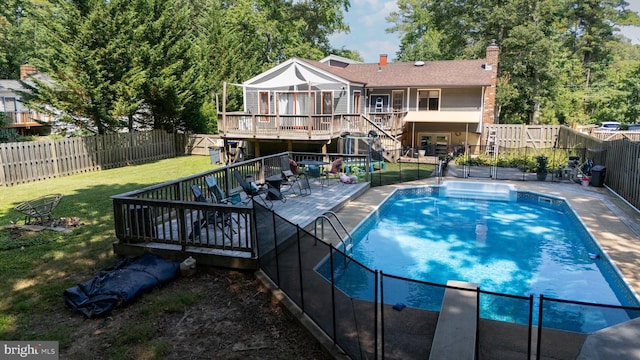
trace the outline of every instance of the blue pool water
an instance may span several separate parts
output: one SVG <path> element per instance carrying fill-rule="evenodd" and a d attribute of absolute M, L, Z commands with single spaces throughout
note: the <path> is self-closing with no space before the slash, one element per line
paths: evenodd
<path fill-rule="evenodd" d="M 516 201 L 498 201 L 464 198 L 440 197 L 437 190 L 407 189 L 396 192 L 353 232 L 354 242 L 352 258 L 366 267 L 380 270 L 387 274 L 431 283 L 446 284 L 449 279 L 477 283 L 482 290 L 506 294 L 526 296 L 533 294 L 536 301 L 534 323 L 537 319 L 538 296 L 601 304 L 639 306 L 636 298 L 567 204 L 562 200 L 519 191 Z M 589 332 L 627 320 L 633 315 L 626 311 L 615 309 L 604 309 L 562 304 L 555 304 L 544 311 L 550 316 L 543 320 L 545 325 L 575 331 Z M 443 289 L 396 281 L 388 281 L 383 288 L 386 302 L 430 309 L 439 309 Z M 522 301 L 481 295 L 481 316 L 500 320 L 527 323 L 528 303 Z M 338 287 L 353 296 L 364 296 L 371 290 L 362 286 L 362 275 L 355 265 L 345 269 L 337 262 L 334 278 Z M 329 266 L 325 263 L 319 270 L 327 275 Z"/>

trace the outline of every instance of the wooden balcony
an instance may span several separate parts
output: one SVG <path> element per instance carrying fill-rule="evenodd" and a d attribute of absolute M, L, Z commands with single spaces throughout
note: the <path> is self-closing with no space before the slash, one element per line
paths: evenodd
<path fill-rule="evenodd" d="M 233 112 L 235 113 L 222 113 L 219 122 L 219 129 L 221 137 L 233 139 L 308 140 L 327 141 L 338 137 L 345 132 L 367 134 L 371 129 L 380 132 L 395 133 L 402 125 L 402 117 L 405 113 L 378 113 L 372 114 L 368 117 L 360 114 L 338 114 L 326 115 L 322 114 L 308 115 L 250 114 Z"/>
<path fill-rule="evenodd" d="M 5 127 L 10 128 L 26 128 L 43 126 L 47 123 L 51 122 L 52 120 L 51 116 L 32 111 L 10 112 L 3 112 L 9 120 Z"/>

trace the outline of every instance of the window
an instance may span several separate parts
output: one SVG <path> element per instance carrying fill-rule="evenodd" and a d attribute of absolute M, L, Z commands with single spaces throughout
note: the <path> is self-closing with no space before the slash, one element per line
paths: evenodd
<path fill-rule="evenodd" d="M 403 107 L 403 99 L 404 91 L 400 90 L 394 90 L 392 94 L 392 101 L 393 111 L 396 112 L 402 111 Z"/>
<path fill-rule="evenodd" d="M 15 112 L 16 110 L 16 99 L 13 97 L 2 97 L 4 98 L 0 98 L 0 110 L 3 112 Z"/>
<path fill-rule="evenodd" d="M 418 111 L 435 111 L 439 110 L 440 94 L 440 90 L 418 90 Z"/>
<path fill-rule="evenodd" d="M 315 112 L 314 99 L 316 93 L 300 92 L 292 92 L 290 93 L 278 93 L 278 113 L 281 115 L 306 115 L 310 113 L 308 111 Z M 309 100 L 311 97 L 311 108 L 309 108 Z"/>
<path fill-rule="evenodd" d="M 373 110 L 373 112 L 387 112 L 390 104 L 389 103 L 389 95 L 372 95 L 371 98 L 371 106 Z"/>
<path fill-rule="evenodd" d="M 322 92 L 322 114 L 332 114 L 333 112 L 333 93 L 331 92 Z"/>
<path fill-rule="evenodd" d="M 359 91 L 354 91 L 353 94 L 353 112 L 356 113 L 360 113 L 361 111 L 360 104 L 361 92 Z"/>
<path fill-rule="evenodd" d="M 269 114 L 269 93 L 267 92 L 260 92 L 259 95 L 259 113 L 262 114 Z"/>
<path fill-rule="evenodd" d="M 450 134 L 444 133 L 419 133 L 418 138 L 420 145 L 419 150 L 423 150 L 425 155 L 430 156 L 436 156 L 445 155 L 448 153 Z"/>

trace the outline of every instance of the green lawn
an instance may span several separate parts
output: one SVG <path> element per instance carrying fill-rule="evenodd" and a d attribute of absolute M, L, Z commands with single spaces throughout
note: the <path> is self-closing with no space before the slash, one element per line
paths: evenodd
<path fill-rule="evenodd" d="M 422 179 L 430 177 L 435 168 L 435 165 L 428 164 L 408 163 L 385 163 L 385 170 L 377 170 L 371 173 L 371 186 L 377 186 L 386 185 Z"/>
<path fill-rule="evenodd" d="M 0 203 L 0 225 L 7 226 L 13 223 L 23 224 L 23 216 L 13 209 L 18 203 L 47 194 L 62 193 L 64 197 L 54 212 L 54 217 L 77 217 L 84 223 L 69 234 L 47 230 L 39 232 L 27 232 L 14 237 L 11 229 L 0 229 L 0 265 L 3 270 L 0 282 L 0 291 L 3 295 L 0 301 L 0 340 L 58 340 L 62 348 L 72 342 L 71 336 L 73 332 L 64 325 L 54 323 L 43 327 L 40 323 L 54 310 L 58 316 L 65 316 L 62 294 L 65 289 L 91 278 L 99 271 L 113 264 L 117 259 L 112 250 L 112 243 L 117 240 L 114 234 L 111 196 L 212 169 L 209 156 L 188 156 L 145 164 L 82 174 L 4 188 L 1 192 Z M 372 185 L 387 184 L 429 177 L 433 169 L 433 165 L 401 164 L 386 164 L 386 169 L 372 173 Z"/>
<path fill-rule="evenodd" d="M 24 223 L 23 217 L 13 209 L 18 203 L 47 194 L 60 193 L 64 195 L 53 217 L 78 217 L 84 224 L 69 234 L 52 231 L 30 232 L 14 237 L 10 228 L 0 230 L 0 266 L 3 270 L 0 286 L 0 339 L 7 340 L 59 340 L 62 347 L 68 340 L 69 330 L 59 326 L 39 326 L 33 323 L 34 315 L 63 307 L 62 293 L 65 289 L 94 276 L 98 271 L 114 263 L 117 257 L 113 254 L 112 243 L 116 241 L 114 233 L 111 196 L 166 181 L 202 172 L 213 168 L 208 156 L 190 156 L 158 161 L 146 164 L 69 176 L 16 186 L 3 188 L 0 197 L 0 223 L 3 227 L 13 222 Z M 48 329 L 46 334 L 33 329 Z"/>

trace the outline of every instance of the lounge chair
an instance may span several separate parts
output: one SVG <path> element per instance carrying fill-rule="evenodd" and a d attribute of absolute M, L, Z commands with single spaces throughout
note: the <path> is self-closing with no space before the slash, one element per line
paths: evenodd
<path fill-rule="evenodd" d="M 216 178 L 210 175 L 205 177 L 205 181 L 207 185 L 208 190 L 212 200 L 217 203 L 228 204 L 239 204 L 246 205 L 248 202 L 248 200 L 243 201 L 239 194 L 236 196 L 225 196 L 225 192 L 221 189 L 217 182 Z"/>
<path fill-rule="evenodd" d="M 204 217 L 201 212 L 198 213 L 197 220 L 193 221 L 193 226 L 191 234 L 189 236 L 190 239 L 194 240 L 200 237 L 200 230 L 209 225 L 217 226 L 221 230 L 223 234 L 231 239 L 232 235 L 235 231 L 233 228 L 231 213 L 222 213 L 218 211 L 204 211 Z M 205 197 L 199 185 L 193 185 L 190 187 L 196 201 L 204 203 L 210 203 Z M 225 227 L 230 229 L 229 234 L 225 234 Z"/>
<path fill-rule="evenodd" d="M 300 196 L 306 196 L 311 194 L 311 188 L 310 186 L 308 177 L 303 174 L 300 174 L 297 180 L 297 183 L 299 188 Z"/>
<path fill-rule="evenodd" d="M 242 189 L 246 194 L 249 197 L 253 200 L 256 197 L 261 200 L 266 207 L 270 209 L 273 207 L 273 203 L 267 196 L 269 189 L 265 187 L 254 187 L 252 184 L 248 183 L 237 169 L 233 169 L 234 176 Z M 263 197 L 259 195 L 266 195 Z"/>
<path fill-rule="evenodd" d="M 285 189 L 280 191 L 283 193 L 286 192 L 291 191 L 295 193 L 294 186 L 298 180 L 297 168 L 297 164 L 287 156 L 280 156 L 281 164 L 281 168 L 283 181 L 282 185 Z"/>
<path fill-rule="evenodd" d="M 15 207 L 15 210 L 25 215 L 25 224 L 30 224 L 32 218 L 40 219 L 39 220 L 41 224 L 45 224 L 45 217 L 49 221 L 53 220 L 52 212 L 58 205 L 63 196 L 62 194 L 50 194 L 31 200 L 24 202 Z"/>

